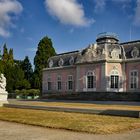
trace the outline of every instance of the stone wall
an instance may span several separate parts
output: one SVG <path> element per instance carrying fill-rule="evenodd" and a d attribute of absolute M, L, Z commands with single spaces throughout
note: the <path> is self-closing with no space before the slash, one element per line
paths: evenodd
<path fill-rule="evenodd" d="M 43 97 L 41 98 L 52 99 L 68 100 L 82 100 L 97 101 L 140 101 L 140 93 L 128 92 L 130 93 L 118 92 L 119 93 L 113 92 L 84 92 L 80 93 L 75 93 L 69 94 L 71 93 L 59 94 L 51 94 L 53 93 L 47 94 L 43 94 Z"/>

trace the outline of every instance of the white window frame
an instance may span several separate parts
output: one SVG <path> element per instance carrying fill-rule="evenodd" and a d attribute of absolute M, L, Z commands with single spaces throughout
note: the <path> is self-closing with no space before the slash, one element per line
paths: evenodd
<path fill-rule="evenodd" d="M 139 80 L 138 76 L 139 76 L 138 70 L 131 70 L 129 73 L 129 88 L 130 90 L 134 90 L 138 89 L 138 84 Z M 131 86 L 131 82 L 132 82 L 134 86 L 134 82 L 136 79 L 136 88 L 132 88 Z M 132 76 L 131 74 L 133 73 L 134 75 L 135 71 L 137 73 L 135 77 L 135 75 Z M 134 79 L 131 79 L 132 78 Z M 132 80 L 134 81 L 131 81 Z"/>
<path fill-rule="evenodd" d="M 67 80 L 67 89 L 68 91 L 72 91 L 74 88 L 73 79 L 73 75 L 68 75 Z M 69 88 L 69 82 L 72 82 L 72 89 Z M 71 78 L 70 79 L 70 77 L 71 77 Z"/>
<path fill-rule="evenodd" d="M 62 90 L 62 79 L 61 75 L 58 75 L 57 78 L 57 90 L 60 91 Z M 60 87 L 59 86 L 58 82 L 61 82 Z"/>
<path fill-rule="evenodd" d="M 96 91 L 96 76 L 94 71 L 88 71 L 86 75 L 86 87 L 87 91 Z M 88 83 L 89 85 L 88 80 L 88 76 L 93 76 L 93 82 L 92 80 L 93 84 L 92 82 L 93 86 L 92 84 L 93 88 L 89 88 L 89 87 Z"/>
<path fill-rule="evenodd" d="M 50 91 L 52 90 L 52 86 L 51 77 L 49 74 L 47 80 L 47 90 Z M 49 84 L 48 83 L 50 83 L 50 87 L 49 89 Z"/>
<path fill-rule="evenodd" d="M 120 87 L 120 76 L 118 70 L 114 69 L 116 70 L 112 70 L 110 73 L 110 84 L 109 85 L 110 91 L 119 91 Z M 116 81 L 115 77 L 118 76 L 118 88 L 113 87 L 115 88 L 111 88 L 111 84 L 112 80 L 111 82 L 111 76 L 114 76 L 114 83 L 116 82 L 115 79 Z M 114 84 L 114 85 L 115 85 L 116 84 Z"/>

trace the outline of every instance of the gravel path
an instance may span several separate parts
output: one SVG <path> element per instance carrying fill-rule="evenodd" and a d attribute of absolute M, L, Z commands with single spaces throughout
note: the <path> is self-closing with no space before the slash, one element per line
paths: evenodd
<path fill-rule="evenodd" d="M 84 133 L 80 133 L 68 131 L 63 130 L 51 129 L 39 127 L 34 126 L 26 125 L 15 123 L 0 121 L 0 140 L 140 140 L 140 129 L 139 129 L 122 134 L 104 135 L 97 135 Z"/>

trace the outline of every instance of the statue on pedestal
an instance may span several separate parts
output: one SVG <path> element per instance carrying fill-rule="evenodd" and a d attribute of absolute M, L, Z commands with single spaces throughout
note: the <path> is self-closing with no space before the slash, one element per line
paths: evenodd
<path fill-rule="evenodd" d="M 6 89 L 6 79 L 2 73 L 0 76 L 0 93 L 3 93 L 1 92 L 5 93 L 6 92 L 7 94 Z"/>
<path fill-rule="evenodd" d="M 0 105 L 1 107 L 4 103 L 8 103 L 7 98 L 8 94 L 6 90 L 6 79 L 3 74 L 0 74 Z"/>

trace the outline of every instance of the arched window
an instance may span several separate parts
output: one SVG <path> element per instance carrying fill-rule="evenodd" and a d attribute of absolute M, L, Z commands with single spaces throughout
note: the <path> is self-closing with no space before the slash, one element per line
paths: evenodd
<path fill-rule="evenodd" d="M 139 55 L 139 49 L 136 47 L 135 46 L 131 52 L 132 59 L 133 58 L 137 58 Z"/>
<path fill-rule="evenodd" d="M 63 66 L 64 62 L 64 61 L 61 57 L 58 63 L 59 66 Z"/>
<path fill-rule="evenodd" d="M 53 66 L 53 60 L 50 60 L 49 63 L 49 68 L 52 68 Z"/>
<path fill-rule="evenodd" d="M 74 57 L 72 55 L 71 58 L 69 60 L 70 65 L 73 65 L 74 63 Z"/>
<path fill-rule="evenodd" d="M 87 73 L 87 89 L 95 89 L 96 87 L 96 77 L 94 72 L 90 71 Z"/>
<path fill-rule="evenodd" d="M 110 80 L 111 84 L 110 82 L 110 88 L 113 89 L 118 89 L 119 87 L 119 74 L 117 70 L 112 70 L 110 76 Z"/>

